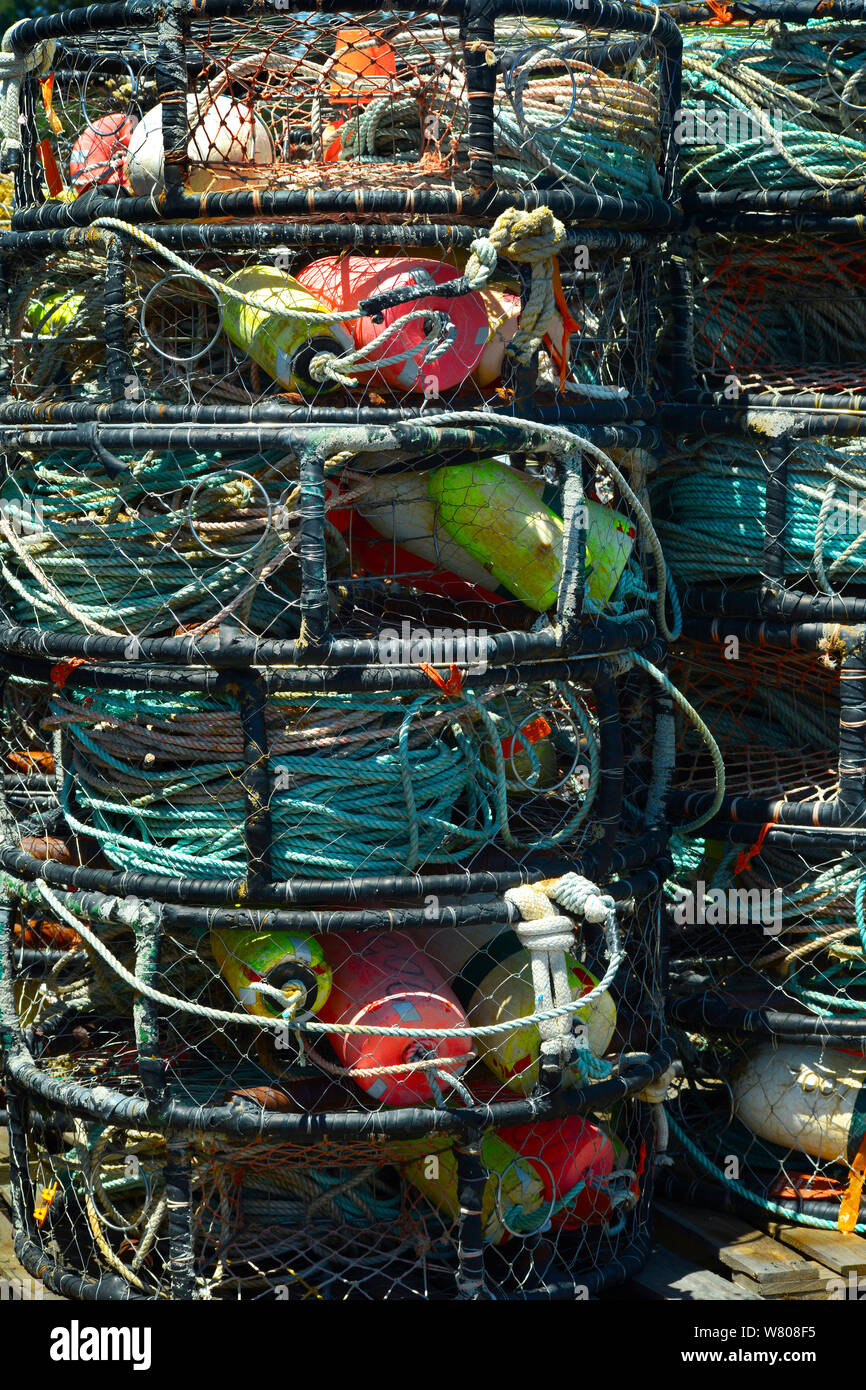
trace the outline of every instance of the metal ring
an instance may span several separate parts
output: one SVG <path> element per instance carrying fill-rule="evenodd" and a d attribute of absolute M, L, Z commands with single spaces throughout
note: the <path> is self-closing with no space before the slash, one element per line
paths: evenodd
<path fill-rule="evenodd" d="M 174 355 L 159 346 L 148 331 L 145 320 L 146 311 L 153 295 L 173 279 L 184 279 L 199 283 L 189 271 L 174 270 L 169 272 L 148 291 L 143 301 L 139 318 L 141 333 L 149 347 L 163 359 L 177 363 L 192 363 L 209 353 L 219 341 L 223 331 L 223 311 L 221 302 L 215 292 L 208 286 L 203 286 L 212 297 L 218 314 L 218 325 L 211 339 L 198 352 L 185 356 Z"/>
<path fill-rule="evenodd" d="M 262 536 L 247 549 L 241 552 L 224 551 L 209 545 L 198 533 L 192 513 L 192 506 L 200 489 L 214 484 L 219 475 L 215 474 L 199 480 L 190 496 L 187 505 L 187 516 L 192 533 L 201 547 L 210 554 L 222 560 L 239 560 L 254 553 L 262 546 L 273 523 L 273 513 L 270 500 L 261 482 L 245 471 L 224 469 L 222 473 L 231 479 L 246 478 L 259 490 L 264 498 L 267 511 L 267 515 Z"/>

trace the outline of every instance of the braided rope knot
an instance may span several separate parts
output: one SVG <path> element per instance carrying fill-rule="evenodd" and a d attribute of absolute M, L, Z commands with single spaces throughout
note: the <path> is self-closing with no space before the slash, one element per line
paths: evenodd
<path fill-rule="evenodd" d="M 565 228 L 548 207 L 543 206 L 529 211 L 510 208 L 501 213 L 486 236 L 477 238 L 472 243 L 465 273 L 473 288 L 482 288 L 493 274 L 499 254 L 514 262 L 529 264 L 531 268 L 531 284 L 528 299 L 521 312 L 518 329 L 507 350 L 523 365 L 527 365 L 538 350 L 556 312 L 553 272 L 554 259 L 564 244 L 566 236 Z"/>
<path fill-rule="evenodd" d="M 556 914 L 547 894 L 538 887 L 523 885 L 506 890 L 505 898 L 519 910 L 522 920 L 514 926 L 520 942 L 530 953 L 530 963 L 536 1008 L 547 1009 L 565 1004 L 572 998 L 566 955 L 572 951 L 575 945 L 573 924 L 568 918 Z M 541 1058 L 563 1066 L 569 1065 L 574 1047 L 569 1015 L 557 1017 L 538 1024 Z"/>
<path fill-rule="evenodd" d="M 613 898 L 600 893 L 598 887 L 589 880 L 576 873 L 569 873 L 558 881 L 552 893 L 555 900 L 571 914 L 584 917 L 587 922 L 602 923 L 607 921 L 615 906 Z"/>
<path fill-rule="evenodd" d="M 530 951 L 541 952 L 570 951 L 574 944 L 573 924 L 568 917 L 550 915 L 533 921 L 521 921 L 515 925 L 515 932 L 523 946 Z"/>
<path fill-rule="evenodd" d="M 15 25 L 4 34 L 0 50 L 0 154 L 4 159 L 21 148 L 19 118 L 20 92 L 23 79 L 30 72 L 47 73 L 51 66 L 57 45 L 54 39 L 40 40 L 25 55 L 19 55 L 12 47 L 11 36 Z"/>

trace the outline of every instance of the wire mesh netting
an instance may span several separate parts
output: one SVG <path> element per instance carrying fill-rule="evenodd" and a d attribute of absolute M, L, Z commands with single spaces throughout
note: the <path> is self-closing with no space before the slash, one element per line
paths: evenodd
<path fill-rule="evenodd" d="M 866 264 L 861 240 L 820 237 L 752 237 L 720 234 L 696 239 L 695 248 L 694 352 L 699 381 L 734 402 L 743 393 L 766 396 L 783 404 L 804 392 L 831 395 L 851 394 L 851 408 L 858 408 L 864 387 L 862 362 L 864 355 L 863 311 Z"/>
<path fill-rule="evenodd" d="M 843 849 L 823 856 L 762 847 L 756 853 L 696 840 L 675 854 L 676 868 L 669 889 L 676 935 L 671 981 L 671 1012 L 683 1031 L 679 1048 L 685 1073 L 669 1106 L 676 1146 L 693 1178 L 687 1188 L 682 1171 L 673 1193 L 753 1215 L 757 1209 L 820 1228 L 864 1232 L 856 1158 L 862 1142 L 864 980 L 863 856 Z"/>
<path fill-rule="evenodd" d="M 621 1246 L 644 1238 L 653 1134 L 647 1106 L 621 1101 L 563 1119 L 533 1122 L 525 1100 L 553 1053 L 535 1025 L 503 1031 L 502 1022 L 531 1011 L 538 957 L 527 951 L 513 904 L 476 902 L 473 924 L 360 934 L 208 927 L 206 916 L 157 905 L 30 887 L 6 877 L 6 891 L 33 899 L 21 912 L 56 943 L 66 918 L 78 923 L 76 940 L 8 979 L 44 1087 L 114 1098 L 103 1120 L 66 1118 L 35 1102 L 28 1167 L 18 1175 L 26 1201 L 50 1191 L 45 1215 L 27 1222 L 44 1259 L 117 1278 L 145 1297 L 177 1296 L 180 1277 L 198 1297 L 454 1297 L 457 1260 L 458 1170 L 464 1184 L 465 1143 L 441 1122 L 458 1114 L 450 1100 L 492 1104 L 496 1125 L 478 1141 L 480 1234 L 491 1287 L 518 1297 L 564 1281 L 592 1283 Z M 569 988 L 575 1003 L 556 1035 L 578 1049 L 566 1073 L 566 1088 L 617 1072 L 625 1055 L 644 1054 L 657 1042 L 656 965 L 657 896 L 626 886 L 618 933 L 588 922 L 569 946 Z M 211 1117 L 178 1138 L 152 1127 L 168 1097 L 189 1116 Z M 411 1105 L 416 1137 L 375 1140 L 377 1115 L 405 1120 Z M 410 1038 L 340 1034 L 338 1024 L 362 1020 L 374 1029 L 402 1026 Z M 182 1194 L 184 1234 L 171 1227 L 169 1209 Z M 127 978 L 157 994 L 135 1005 Z M 135 1107 L 143 1085 L 153 1105 Z M 293 1028 L 287 1005 L 303 1005 Z M 424 1030 L 462 1030 L 425 1039 Z"/>
<path fill-rule="evenodd" d="M 684 199 L 711 207 L 771 194 L 779 203 L 785 195 L 802 191 L 835 194 L 859 188 L 866 170 L 866 102 L 863 91 L 864 24 L 828 18 L 802 25 L 786 24 L 783 19 L 725 24 L 711 18 L 709 24 L 683 29 L 683 98 L 676 135 L 681 152 Z"/>

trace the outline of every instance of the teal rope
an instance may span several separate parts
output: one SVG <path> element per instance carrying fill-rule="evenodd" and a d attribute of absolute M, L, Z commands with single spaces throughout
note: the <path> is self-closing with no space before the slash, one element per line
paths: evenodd
<path fill-rule="evenodd" d="M 782 1206 L 754 1192 L 743 1183 L 727 1176 L 689 1137 L 684 1130 L 671 1116 L 666 1106 L 668 1122 L 672 1134 L 699 1166 L 718 1180 L 724 1187 L 764 1210 L 781 1217 L 786 1221 L 827 1230 L 838 1230 L 835 1222 L 801 1213 Z M 857 1224 L 853 1229 L 858 1234 L 866 1233 L 866 1225 Z"/>
<path fill-rule="evenodd" d="M 249 480 L 219 466 L 220 456 L 181 452 L 130 463 L 134 476 L 109 484 L 93 456 L 84 452 L 69 459 L 56 453 L 19 468 L 0 486 L 0 496 L 9 525 L 36 566 L 80 615 L 121 635 L 172 632 L 179 625 L 205 621 L 250 583 L 256 572 L 284 543 L 272 527 L 265 536 L 266 500 Z M 30 573 L 8 539 L 0 535 L 0 573 L 11 591 L 10 612 L 15 621 L 80 633 L 85 624 Z M 297 596 L 275 575 L 254 600 L 272 621 L 282 608 L 297 606 Z M 274 505 L 287 488 L 284 477 L 268 477 L 266 458 L 257 458 L 246 465 L 246 472 L 263 472 L 263 487 Z M 190 516 L 198 530 L 207 523 L 225 528 L 203 546 L 194 534 Z M 240 536 L 236 524 L 250 505 L 263 515 L 250 516 Z M 188 499 L 175 505 L 173 499 L 181 491 Z M 199 481 L 208 482 L 192 497 Z"/>
<path fill-rule="evenodd" d="M 694 135 L 700 140 L 699 116 L 704 115 L 709 131 L 705 143 L 682 143 L 683 186 L 730 190 L 779 189 L 860 184 L 866 170 L 866 137 L 853 123 L 862 118 L 863 90 L 845 97 L 849 82 L 856 80 L 862 66 L 862 34 L 852 25 L 818 22 L 782 34 L 763 28 L 746 32 L 733 26 L 687 29 L 683 33 L 683 113 L 692 118 Z M 723 113 L 726 144 L 713 144 L 715 111 Z M 762 119 L 773 138 L 765 138 L 758 123 Z M 752 128 L 742 120 L 750 114 L 756 122 Z M 682 128 L 688 136 L 691 129 L 686 119 Z M 839 41 L 849 39 L 847 54 Z M 753 138 L 736 138 L 748 132 Z"/>
<path fill-rule="evenodd" d="M 651 488 L 656 528 L 676 576 L 687 583 L 762 573 L 766 490 L 766 470 L 760 449 L 752 443 L 715 438 L 680 445 L 675 458 Z M 860 577 L 866 567 L 866 454 L 859 440 L 838 448 L 797 440 L 789 462 L 784 557 L 786 574 L 812 575 L 820 581 L 821 562 L 831 585 L 834 577 Z M 827 526 L 826 497 L 831 483 L 835 488 L 833 522 Z M 826 510 L 822 544 L 816 549 L 823 506 Z"/>
<path fill-rule="evenodd" d="M 384 696 L 326 696 L 315 703 L 314 714 L 335 730 L 333 747 L 272 754 L 273 872 L 279 876 L 406 871 L 431 861 L 443 864 L 461 862 L 497 837 L 516 848 L 501 731 L 481 701 L 467 691 L 459 701 L 426 694 L 407 704 Z M 224 716 L 237 710 L 228 699 L 181 700 L 144 692 L 100 691 L 87 696 L 73 690 L 52 701 L 51 717 L 65 726 L 75 756 L 63 786 L 62 801 L 71 828 L 96 837 L 110 861 L 124 868 L 149 868 L 172 874 L 198 872 L 220 877 L 239 875 L 244 870 L 242 764 L 231 748 L 210 747 L 206 727 L 195 730 L 195 740 L 157 745 L 153 764 L 144 764 L 140 734 L 127 755 L 103 746 L 109 732 L 116 741 L 152 725 L 155 739 L 185 715 Z M 549 847 L 571 838 L 591 809 L 601 773 L 597 739 L 577 698 L 563 685 L 556 686 L 586 735 L 591 777 L 585 791 L 568 791 L 576 806 L 559 828 L 526 841 L 526 848 Z M 363 741 L 341 747 L 340 731 L 356 725 L 363 718 Z M 434 720 L 442 732 L 435 738 L 420 739 L 418 720 Z M 292 703 L 274 700 L 271 711 L 291 715 Z M 177 761 L 181 755 L 194 764 L 184 769 Z M 103 721 L 106 734 L 92 727 Z"/>

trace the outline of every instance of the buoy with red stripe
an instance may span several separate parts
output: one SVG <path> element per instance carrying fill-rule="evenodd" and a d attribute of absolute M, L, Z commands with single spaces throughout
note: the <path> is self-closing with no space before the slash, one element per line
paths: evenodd
<path fill-rule="evenodd" d="M 352 369 L 360 381 L 378 377 L 399 390 L 423 392 L 433 398 L 458 386 L 470 376 L 480 359 L 490 332 L 487 312 L 480 294 L 474 291 L 458 297 L 437 297 L 434 292 L 417 300 L 383 309 L 380 323 L 367 316 L 347 323 L 359 348 L 376 342 L 369 371 Z M 360 302 L 392 290 L 414 286 L 435 291 L 436 286 L 456 280 L 458 273 L 453 266 L 422 258 L 350 255 L 320 259 L 299 272 L 297 279 L 307 290 L 336 310 L 356 309 Z M 450 319 L 448 347 L 437 357 L 424 359 L 422 344 L 427 335 L 423 318 L 417 317 L 388 333 L 389 326 L 419 309 L 442 312 Z M 376 368 L 375 361 L 414 348 L 418 350 L 405 361 Z"/>
<path fill-rule="evenodd" d="M 79 193 L 92 186 L 126 186 L 125 161 L 131 138 L 137 122 L 133 117 L 122 113 L 112 113 L 99 118 L 87 126 L 78 136 L 72 150 L 70 160 L 70 175 L 73 189 Z"/>
<path fill-rule="evenodd" d="M 466 1027 L 466 1016 L 441 969 L 425 953 L 418 937 L 406 932 L 358 933 L 333 933 L 321 939 L 332 973 L 332 990 L 318 1013 L 323 1022 L 364 1026 L 445 1029 Z M 381 1036 L 336 1032 L 327 1036 L 343 1067 L 358 1071 L 399 1066 L 417 1059 L 441 1058 L 444 1070 L 459 1075 L 473 1051 L 468 1037 Z M 352 1078 L 373 1099 L 387 1106 L 415 1105 L 433 1101 L 433 1093 L 425 1070 L 407 1070 L 369 1076 L 358 1075 Z M 443 1090 L 448 1091 L 447 1081 L 440 1083 Z"/>

